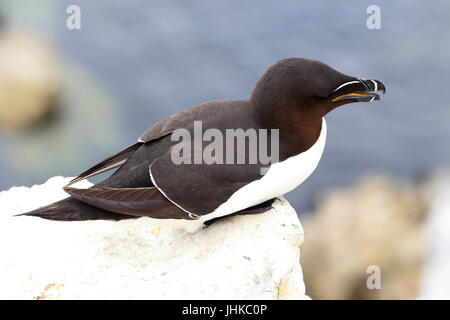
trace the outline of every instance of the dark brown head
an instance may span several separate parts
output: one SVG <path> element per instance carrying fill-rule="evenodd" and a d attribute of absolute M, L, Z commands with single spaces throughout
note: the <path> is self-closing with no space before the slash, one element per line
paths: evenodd
<path fill-rule="evenodd" d="M 379 80 L 364 80 L 343 74 L 319 61 L 299 58 L 289 58 L 277 62 L 269 68 L 259 80 L 254 89 L 251 98 L 251 102 L 255 107 L 268 109 L 269 113 L 283 114 L 294 117 L 299 117 L 304 121 L 320 120 L 326 114 L 337 107 L 354 102 L 367 102 L 380 99 L 378 92 L 386 93 L 384 85 Z"/>

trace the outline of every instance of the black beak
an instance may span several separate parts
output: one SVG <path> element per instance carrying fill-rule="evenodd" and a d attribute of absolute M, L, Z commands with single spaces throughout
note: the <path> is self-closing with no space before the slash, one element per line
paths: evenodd
<path fill-rule="evenodd" d="M 331 98 L 333 102 L 336 102 L 346 100 L 353 100 L 347 102 L 368 102 L 380 100 L 379 92 L 385 94 L 386 90 L 384 85 L 381 81 L 372 79 L 365 80 L 357 78 L 356 79 L 345 83 L 341 85 L 332 92 Z"/>

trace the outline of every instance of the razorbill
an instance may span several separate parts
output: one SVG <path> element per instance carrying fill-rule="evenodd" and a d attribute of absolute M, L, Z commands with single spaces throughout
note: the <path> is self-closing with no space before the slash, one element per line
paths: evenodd
<path fill-rule="evenodd" d="M 206 221 L 233 214 L 260 212 L 266 210 L 273 199 L 292 190 L 302 183 L 315 169 L 321 157 L 326 141 L 326 124 L 324 116 L 333 109 L 352 102 L 367 102 L 380 99 L 377 92 L 385 92 L 385 87 L 379 80 L 365 80 L 340 73 L 322 62 L 300 58 L 289 58 L 277 62 L 267 69 L 257 83 L 249 100 L 229 100 L 206 102 L 171 116 L 159 122 L 144 132 L 136 143 L 95 165 L 70 182 L 64 189 L 71 197 L 24 214 L 49 219 L 66 221 L 103 219 L 116 220 L 146 216 L 157 220 L 160 225 L 172 225 L 193 232 L 202 227 Z M 111 176 L 87 189 L 80 189 L 70 185 L 82 180 L 113 168 L 118 168 Z M 263 150 L 276 153 L 269 163 L 259 157 L 255 160 L 253 152 Z M 244 146 L 234 143 L 229 149 L 228 136 L 231 132 L 237 140 L 238 133 L 244 134 Z M 181 133 L 187 134 L 184 148 L 180 153 Z M 174 155 L 180 155 L 186 161 L 174 161 Z M 210 159 L 201 159 L 208 154 Z M 207 130 L 211 133 L 205 138 Z"/>

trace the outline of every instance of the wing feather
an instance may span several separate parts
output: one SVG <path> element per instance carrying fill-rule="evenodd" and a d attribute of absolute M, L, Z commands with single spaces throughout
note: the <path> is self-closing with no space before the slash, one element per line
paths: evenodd
<path fill-rule="evenodd" d="M 101 173 L 112 169 L 122 165 L 143 143 L 139 142 L 132 145 L 107 158 L 101 162 L 90 168 L 79 175 L 68 183 L 67 186 L 69 186 L 75 183 L 85 179 Z"/>
<path fill-rule="evenodd" d="M 134 216 L 144 216 L 161 219 L 190 219 L 187 213 L 176 207 L 169 201 L 154 187 L 124 188 L 112 188 L 106 187 L 82 189 L 65 186 L 64 190 L 73 197 L 83 202 L 105 210 L 117 213 Z"/>

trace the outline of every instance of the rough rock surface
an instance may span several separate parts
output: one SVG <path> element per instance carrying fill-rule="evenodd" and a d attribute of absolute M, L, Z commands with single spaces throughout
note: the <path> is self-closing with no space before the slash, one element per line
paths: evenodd
<path fill-rule="evenodd" d="M 0 299 L 7 299 L 104 299 L 116 298 L 151 299 L 306 299 L 300 260 L 299 247 L 303 240 L 303 229 L 293 208 L 283 199 L 276 200 L 273 209 L 263 214 L 231 217 L 215 223 L 206 229 L 193 234 L 167 228 L 155 228 L 147 218 L 118 221 L 55 222 L 33 217 L 15 217 L 11 216 L 66 197 L 61 188 L 69 179 L 55 176 L 42 185 L 30 187 L 14 187 L 0 194 Z"/>

